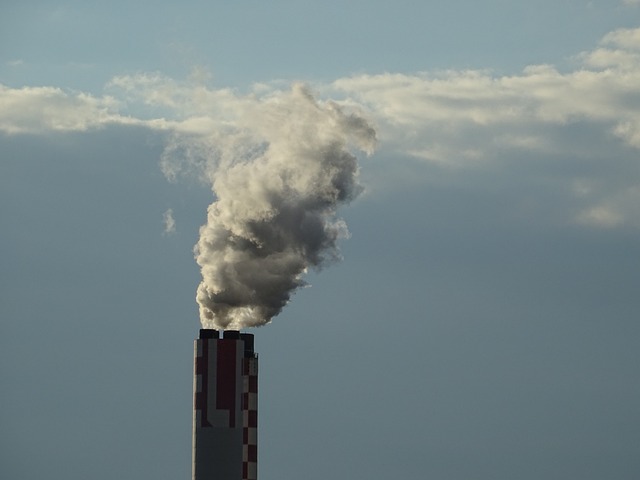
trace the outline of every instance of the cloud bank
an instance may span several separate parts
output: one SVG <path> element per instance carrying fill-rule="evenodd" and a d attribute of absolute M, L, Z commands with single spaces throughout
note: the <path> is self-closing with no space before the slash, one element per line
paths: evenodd
<path fill-rule="evenodd" d="M 450 163 L 463 162 L 465 158 L 483 156 L 494 146 L 504 145 L 543 149 L 558 148 L 544 130 L 581 122 L 597 123 L 635 148 L 640 148 L 640 125 L 637 114 L 640 98 L 640 29 L 621 29 L 606 35 L 597 49 L 577 55 L 580 68 L 564 73 L 550 65 L 532 65 L 516 76 L 494 76 L 488 71 L 450 71 L 412 75 L 397 74 L 364 75 L 336 80 L 332 87 L 344 92 L 353 100 L 367 106 L 384 125 L 387 140 L 402 149 L 431 161 Z M 457 148 L 458 137 L 468 136 L 469 131 L 484 133 L 471 146 L 476 153 L 467 156 Z"/>
<path fill-rule="evenodd" d="M 497 179 L 507 170 L 534 168 L 547 169 L 548 187 L 562 191 L 569 206 L 564 214 L 566 222 L 600 228 L 614 228 L 627 225 L 640 226 L 640 217 L 635 209 L 640 196 L 636 170 L 640 132 L 640 29 L 618 29 L 604 36 L 595 48 L 576 54 L 564 68 L 551 65 L 532 65 L 517 74 L 497 75 L 489 70 L 457 70 L 415 73 L 387 73 L 353 76 L 314 86 L 321 98 L 334 98 L 341 107 L 375 123 L 382 146 L 377 156 L 412 158 L 452 173 L 481 169 L 494 172 Z M 109 82 L 102 96 L 50 87 L 0 88 L 0 131 L 9 134 L 34 134 L 94 129 L 116 124 L 141 126 L 167 133 L 167 147 L 162 159 L 162 169 L 169 180 L 194 171 L 212 182 L 210 175 L 220 158 L 212 153 L 227 135 L 248 119 L 259 103 L 274 101 L 286 91 L 277 84 L 257 84 L 244 95 L 230 89 L 211 87 L 207 74 L 198 70 L 183 82 L 155 73 L 117 76 Z"/>

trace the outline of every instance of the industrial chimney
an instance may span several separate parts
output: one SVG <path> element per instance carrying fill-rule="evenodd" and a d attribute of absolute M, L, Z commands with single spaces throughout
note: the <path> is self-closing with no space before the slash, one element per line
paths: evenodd
<path fill-rule="evenodd" d="M 224 331 L 201 329 L 199 337 L 195 342 L 193 433 L 192 480 L 257 480 L 257 408 L 258 358 L 254 351 L 254 335 L 235 331 Z"/>

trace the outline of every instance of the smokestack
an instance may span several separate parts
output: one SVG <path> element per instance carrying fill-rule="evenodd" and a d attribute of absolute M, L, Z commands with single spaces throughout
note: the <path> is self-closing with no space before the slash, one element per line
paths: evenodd
<path fill-rule="evenodd" d="M 194 345 L 194 394 L 192 472 L 192 480 L 257 480 L 257 408 L 258 358 L 254 351 L 254 335 L 230 330 L 222 332 L 209 329 L 201 329 L 200 334 Z"/>

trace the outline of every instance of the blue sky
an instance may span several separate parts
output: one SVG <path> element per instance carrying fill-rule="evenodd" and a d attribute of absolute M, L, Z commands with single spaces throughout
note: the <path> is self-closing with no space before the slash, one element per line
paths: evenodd
<path fill-rule="evenodd" d="M 254 330 L 261 364 L 259 462 L 260 478 L 351 479 L 415 478 L 460 479 L 636 479 L 640 473 L 638 356 L 640 148 L 640 3 L 636 1 L 541 1 L 529 5 L 503 1 L 409 2 L 237 2 L 232 5 L 204 2 L 160 3 L 23 2 L 3 7 L 0 17 L 0 243 L 0 477 L 34 479 L 188 478 L 190 474 L 192 342 L 199 326 L 195 292 L 202 276 L 192 253 L 213 198 L 210 182 L 225 175 L 216 157 L 229 153 L 229 138 L 272 136 L 271 106 L 286 104 L 292 84 L 305 83 L 319 106 L 357 115 L 376 127 L 378 144 L 370 156 L 351 145 L 360 160 L 361 196 L 338 210 L 351 235 L 339 242 L 343 260 L 306 274 L 310 288 L 301 288 L 271 324 Z"/>

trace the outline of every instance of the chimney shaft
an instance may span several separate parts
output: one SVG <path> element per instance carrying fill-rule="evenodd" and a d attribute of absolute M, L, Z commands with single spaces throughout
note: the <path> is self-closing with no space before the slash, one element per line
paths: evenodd
<path fill-rule="evenodd" d="M 253 349 L 253 335 L 234 331 L 225 331 L 221 337 L 217 330 L 202 329 L 194 347 L 194 390 L 192 476 L 193 480 L 257 480 L 257 405 L 258 359 Z"/>

